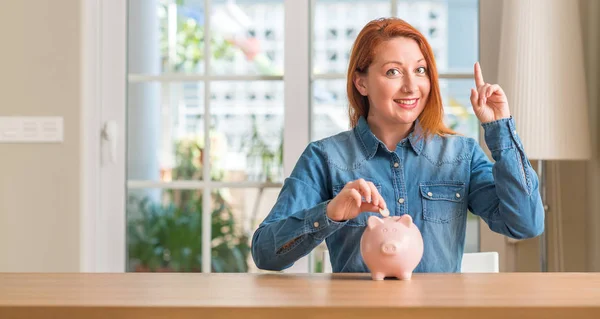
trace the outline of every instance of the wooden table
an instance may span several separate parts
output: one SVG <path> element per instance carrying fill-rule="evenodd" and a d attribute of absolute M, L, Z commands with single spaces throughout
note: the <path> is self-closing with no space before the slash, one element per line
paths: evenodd
<path fill-rule="evenodd" d="M 487 274 L 414 274 L 411 281 L 387 280 L 373 282 L 368 274 L 204 274 L 162 273 L 88 274 L 0 274 L 0 318 L 195 318 L 277 318 L 281 319 L 300 318 L 492 318 L 512 319 L 523 318 L 600 318 L 600 273 L 509 273 Z"/>

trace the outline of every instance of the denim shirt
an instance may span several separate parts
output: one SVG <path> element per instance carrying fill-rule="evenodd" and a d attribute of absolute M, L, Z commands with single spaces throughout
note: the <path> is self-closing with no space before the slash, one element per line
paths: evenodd
<path fill-rule="evenodd" d="M 392 216 L 410 215 L 422 234 L 424 245 L 423 257 L 414 272 L 460 272 L 466 230 L 467 210 L 481 217 L 492 231 L 520 240 L 537 236 L 544 231 L 544 215 L 536 174 L 527 158 L 515 128 L 514 120 L 509 118 L 483 124 L 485 140 L 495 162 L 490 161 L 476 140 L 456 135 L 423 137 L 421 128 L 417 120 L 412 132 L 391 151 L 373 134 L 364 118 L 360 118 L 355 128 L 309 144 L 300 157 L 290 176 L 285 181 L 275 204 L 268 215 L 255 232 L 252 239 L 252 257 L 258 268 L 269 270 L 281 270 L 289 267 L 325 240 L 329 251 L 333 272 L 370 272 L 360 254 L 360 240 L 369 216 L 381 214 L 374 212 L 361 213 L 354 219 L 337 222 L 326 217 L 326 206 L 342 189 L 346 183 L 361 178 L 374 184 L 384 199 Z"/>

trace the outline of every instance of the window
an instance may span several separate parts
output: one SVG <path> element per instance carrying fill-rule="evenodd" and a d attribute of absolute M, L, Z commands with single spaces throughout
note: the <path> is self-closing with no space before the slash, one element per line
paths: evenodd
<path fill-rule="evenodd" d="M 254 1 L 130 0 L 129 5 L 128 77 L 127 236 L 128 271 L 182 271 L 245 272 L 250 270 L 249 241 L 253 230 L 268 211 L 278 192 L 283 176 L 282 154 L 283 118 L 283 1 L 263 0 Z"/>
<path fill-rule="evenodd" d="M 442 91 L 449 125 L 468 136 L 477 137 L 478 123 L 471 111 L 468 96 L 472 82 L 471 65 L 477 58 L 477 36 L 478 0 L 346 1 L 337 0 L 294 1 L 274 0 L 128 0 L 128 14 L 127 189 L 127 271 L 144 271 L 257 272 L 249 253 L 251 234 L 273 205 L 290 164 L 306 144 L 285 137 L 306 134 L 308 142 L 348 129 L 345 77 L 350 45 L 363 25 L 373 18 L 394 15 L 405 18 L 426 34 L 435 50 L 441 76 Z M 466 251 L 477 251 L 477 219 L 468 228 Z M 299 24 L 287 18 L 286 11 L 307 21 L 308 32 Z M 284 125 L 291 113 L 307 114 L 307 118 L 294 118 L 296 126 Z M 290 47 L 301 57 L 299 62 L 286 59 Z M 304 63 L 311 66 L 305 74 L 290 68 Z M 305 83 L 306 88 L 290 88 L 297 83 Z M 302 16 L 309 2 L 313 7 Z M 285 43 L 285 37 L 294 41 Z"/>

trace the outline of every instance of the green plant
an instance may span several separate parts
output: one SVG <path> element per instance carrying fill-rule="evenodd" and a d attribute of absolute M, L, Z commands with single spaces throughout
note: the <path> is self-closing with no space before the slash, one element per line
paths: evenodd
<path fill-rule="evenodd" d="M 202 241 L 203 190 L 187 190 L 171 189 L 163 192 L 161 199 L 157 201 L 151 197 L 130 196 L 128 202 L 128 218 L 127 232 L 129 271 L 163 271 L 194 272 L 201 271 L 202 265 L 201 251 Z M 232 206 L 225 198 L 221 190 L 212 190 L 210 199 L 211 203 L 211 269 L 215 272 L 244 272 L 248 270 L 247 260 L 250 251 L 248 236 L 241 231 L 235 220 Z M 171 172 L 174 179 L 191 180 L 201 178 L 202 166 L 202 148 L 197 139 L 186 139 L 176 143 L 176 165 Z"/>
<path fill-rule="evenodd" d="M 172 72 L 196 72 L 199 65 L 204 60 L 205 40 L 204 27 L 202 23 L 194 18 L 178 14 L 176 20 L 177 30 L 174 41 L 174 48 L 170 47 L 168 27 L 168 4 L 165 0 L 159 3 L 159 14 L 161 59 L 163 64 L 163 69 Z M 211 33 L 210 49 L 212 59 L 232 59 L 235 51 L 233 45 L 223 38 L 216 34 Z M 183 1 L 177 1 L 178 8 L 182 9 Z"/>
<path fill-rule="evenodd" d="M 161 271 L 194 272 L 201 271 L 202 265 L 201 251 L 202 243 L 201 231 L 202 227 L 202 195 L 197 191 L 186 190 L 181 192 L 187 193 L 189 200 L 182 204 L 167 203 L 163 204 L 152 202 L 148 197 L 141 200 L 134 198 L 129 199 L 130 211 L 138 213 L 139 217 L 128 221 L 128 251 L 130 263 L 129 269 L 133 271 Z M 215 272 L 246 272 L 248 268 L 246 261 L 250 250 L 247 236 L 236 231 L 236 226 L 230 207 L 223 199 L 219 192 L 215 191 L 212 195 L 214 202 L 214 208 L 211 213 L 212 249 L 211 269 Z"/>

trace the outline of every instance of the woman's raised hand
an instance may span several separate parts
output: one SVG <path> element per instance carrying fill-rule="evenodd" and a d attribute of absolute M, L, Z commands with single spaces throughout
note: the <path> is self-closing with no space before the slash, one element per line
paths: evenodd
<path fill-rule="evenodd" d="M 510 117 L 510 111 L 506 95 L 500 86 L 496 84 L 485 83 L 479 62 L 474 64 L 474 73 L 476 88 L 471 90 L 470 100 L 475 114 L 482 124 Z"/>

